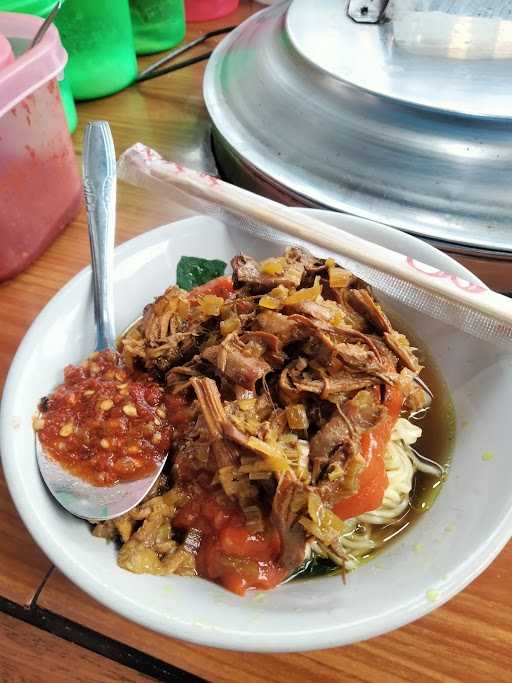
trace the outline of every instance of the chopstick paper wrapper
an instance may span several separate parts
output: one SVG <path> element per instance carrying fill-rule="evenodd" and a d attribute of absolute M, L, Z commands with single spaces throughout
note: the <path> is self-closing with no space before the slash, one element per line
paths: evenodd
<path fill-rule="evenodd" d="M 356 275 L 389 296 L 415 309 L 484 340 L 512 346 L 512 300 L 491 290 L 478 281 L 470 282 L 332 226 L 307 213 L 303 213 L 225 182 L 216 177 L 189 169 L 177 163 L 165 160 L 153 150 L 139 143 L 123 153 L 118 162 L 118 177 L 125 181 L 165 195 L 182 206 L 196 212 L 216 217 L 229 225 L 264 239 L 280 243 L 304 246 L 320 256 L 331 256 Z"/>

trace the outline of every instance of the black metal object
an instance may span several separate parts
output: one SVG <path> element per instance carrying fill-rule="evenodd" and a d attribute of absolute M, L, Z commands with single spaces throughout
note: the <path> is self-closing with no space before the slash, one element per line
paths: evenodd
<path fill-rule="evenodd" d="M 208 32 L 202 35 L 188 43 L 170 52 L 155 62 L 139 73 L 135 80 L 136 83 L 152 79 L 157 77 L 186 67 L 191 65 L 208 59 L 212 53 L 211 51 L 202 54 L 192 58 L 164 68 L 163 67 L 180 55 L 213 37 L 228 33 L 233 30 L 236 26 L 228 26 Z"/>
<path fill-rule="evenodd" d="M 355 22 L 357 23 L 372 24 L 377 24 L 383 22 L 385 19 L 385 11 L 390 0 L 348 0 L 347 5 L 347 16 Z"/>

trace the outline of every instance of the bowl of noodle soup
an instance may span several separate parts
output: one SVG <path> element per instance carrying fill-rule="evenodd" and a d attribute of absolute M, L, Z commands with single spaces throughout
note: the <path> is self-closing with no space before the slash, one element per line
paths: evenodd
<path fill-rule="evenodd" d="M 487 566 L 510 538 L 512 522 L 512 493 L 507 483 L 511 468 L 505 450 L 508 439 L 506 412 L 511 399 L 512 367 L 510 356 L 453 328 L 381 297 L 382 304 L 420 349 L 421 362 L 430 370 L 424 378 L 435 394 L 429 424 L 401 418 L 395 426 L 385 456 L 388 485 L 380 508 L 348 521 L 344 542 L 352 562 L 343 584 L 339 575 L 289 581 L 270 591 L 248 591 L 243 599 L 218 585 L 195 577 L 136 574 L 117 566 L 118 545 L 93 537 L 88 524 L 66 513 L 47 492 L 39 476 L 34 454 L 32 422 L 33 408 L 43 394 L 61 382 L 63 365 L 80 362 L 95 347 L 89 269 L 85 269 L 58 293 L 36 319 L 19 348 L 10 371 L 3 398 L 1 424 L 3 464 L 11 494 L 23 520 L 37 543 L 66 576 L 104 605 L 141 624 L 163 634 L 211 646 L 250 651 L 298 651 L 336 646 L 376 636 L 423 616 L 459 592 Z M 196 217 L 148 232 L 116 249 L 116 327 L 121 333 L 139 317 L 143 307 L 171 285 L 180 256 L 191 255 L 227 261 L 241 251 L 262 260 L 280 254 L 282 247 L 235 232 L 212 218 Z M 426 243 L 382 225 L 329 212 L 319 213 L 327 221 L 469 280 L 475 278 L 454 261 Z M 412 448 L 443 465 L 447 474 L 441 482 L 435 465 L 418 460 Z"/>

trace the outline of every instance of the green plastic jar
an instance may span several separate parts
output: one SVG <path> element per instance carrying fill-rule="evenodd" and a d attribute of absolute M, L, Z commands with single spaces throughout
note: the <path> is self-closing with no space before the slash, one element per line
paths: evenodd
<path fill-rule="evenodd" d="M 130 6 L 136 52 L 141 55 L 159 52 L 175 46 L 185 37 L 185 13 L 183 0 L 130 0 Z"/>
<path fill-rule="evenodd" d="M 0 11 L 22 13 L 46 18 L 55 4 L 55 0 L 0 0 Z M 77 124 L 77 114 L 67 71 L 67 67 L 65 67 L 64 76 L 59 82 L 60 93 L 63 106 L 69 131 L 72 133 L 76 130 Z"/>
<path fill-rule="evenodd" d="M 128 0 L 65 0 L 55 21 L 69 57 L 67 68 L 73 94 L 76 100 L 92 99 L 109 95 L 123 89 L 134 81 L 137 73 L 137 65 Z"/>

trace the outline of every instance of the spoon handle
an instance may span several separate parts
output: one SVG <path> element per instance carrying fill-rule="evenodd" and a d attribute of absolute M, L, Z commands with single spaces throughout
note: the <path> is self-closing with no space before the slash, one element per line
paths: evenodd
<path fill-rule="evenodd" d="M 60 10 L 62 5 L 62 0 L 59 0 L 54 6 L 50 13 L 46 18 L 40 27 L 30 44 L 28 49 L 32 49 L 34 47 L 42 40 L 51 24 L 52 24 L 56 16 Z"/>
<path fill-rule="evenodd" d="M 97 350 L 115 347 L 114 307 L 113 290 L 113 257 L 115 229 L 116 183 L 116 162 L 115 151 L 111 133 L 108 123 L 104 121 L 93 121 L 87 124 L 84 135 L 83 166 L 84 190 L 87 213 L 91 254 L 95 320 L 97 333 Z"/>

